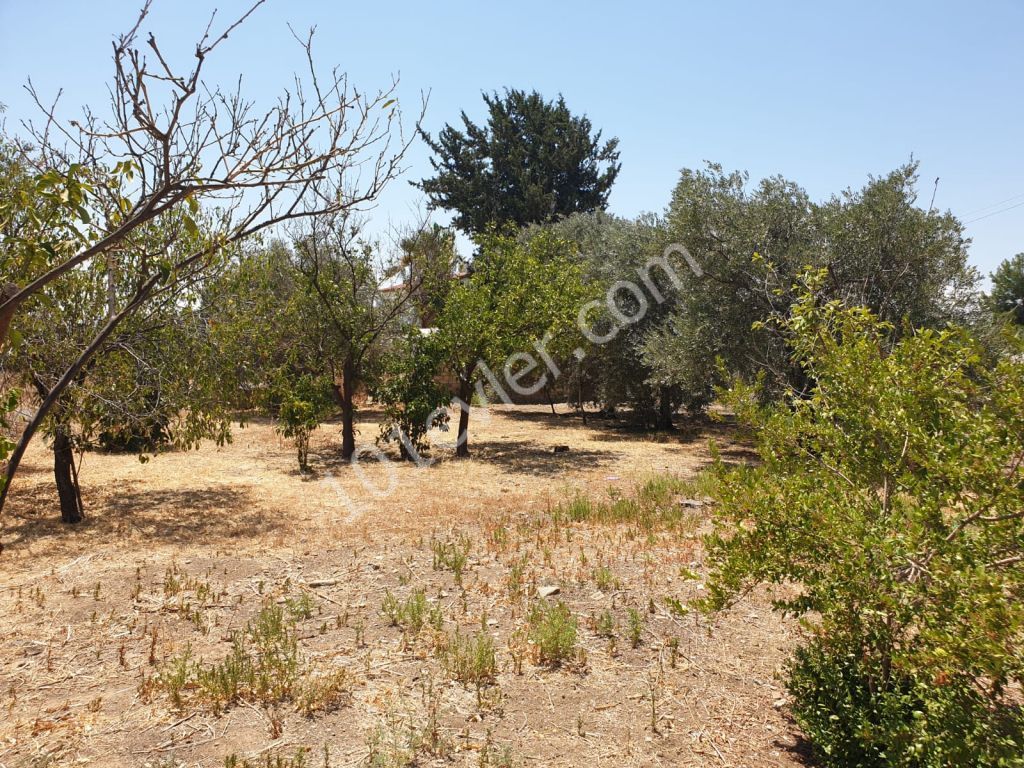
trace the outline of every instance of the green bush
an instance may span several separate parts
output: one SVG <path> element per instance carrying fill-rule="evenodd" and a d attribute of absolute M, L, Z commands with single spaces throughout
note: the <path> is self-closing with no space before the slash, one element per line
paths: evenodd
<path fill-rule="evenodd" d="M 312 433 L 331 413 L 335 408 L 330 382 L 304 373 L 293 380 L 287 380 L 279 386 L 278 431 L 285 437 L 294 438 L 300 470 L 304 472 L 309 469 L 308 458 L 310 438 Z"/>
<path fill-rule="evenodd" d="M 577 640 L 577 621 L 565 604 L 560 601 L 552 604 L 542 601 L 534 605 L 528 617 L 529 626 L 528 639 L 535 646 L 539 662 L 551 666 L 557 666 L 571 659 L 575 652 Z"/>
<path fill-rule="evenodd" d="M 399 600 L 389 590 L 385 590 L 385 596 L 382 602 L 382 612 L 391 626 L 400 626 L 410 630 L 414 633 L 418 633 L 423 627 L 428 614 L 428 605 L 424 590 L 418 588 L 404 601 Z"/>
<path fill-rule="evenodd" d="M 424 457 L 429 448 L 428 432 L 435 427 L 447 432 L 450 415 L 447 408 L 451 400 L 451 394 L 438 380 L 437 376 L 440 365 L 440 352 L 430 336 L 424 336 L 419 329 L 413 329 L 404 337 L 396 341 L 391 354 L 386 358 L 381 375 L 373 384 L 373 396 L 384 408 L 378 443 L 397 443 L 403 459 L 412 460 Z"/>
<path fill-rule="evenodd" d="M 493 638 L 487 632 L 481 632 L 471 635 L 464 635 L 457 631 L 439 637 L 436 654 L 447 674 L 462 684 L 475 686 L 478 690 L 483 686 L 495 681 L 497 674 L 497 663 Z"/>
<path fill-rule="evenodd" d="M 1011 707 L 993 708 L 986 695 L 966 684 L 936 685 L 934 680 L 915 681 L 913 675 L 897 673 L 883 689 L 877 689 L 873 682 L 878 675 L 869 662 L 853 653 L 840 654 L 832 645 L 812 644 L 797 650 L 790 664 L 788 688 L 794 699 L 795 718 L 828 764 L 840 766 L 1017 766 L 1022 764 L 1019 714 Z"/>
<path fill-rule="evenodd" d="M 809 290 L 781 328 L 788 334 L 795 361 L 815 386 L 781 404 L 761 405 L 755 388 L 736 383 L 727 397 L 742 421 L 755 429 L 761 463 L 753 467 L 716 466 L 716 531 L 706 542 L 713 571 L 703 608 L 720 609 L 759 583 L 787 585 L 775 604 L 780 611 L 802 617 L 808 640 L 791 661 L 788 683 L 795 717 L 828 764 L 842 766 L 1024 765 L 1024 716 L 1019 705 L 1024 661 L 1024 355 L 992 360 L 962 330 L 907 330 L 899 339 L 865 309 L 818 302 Z"/>

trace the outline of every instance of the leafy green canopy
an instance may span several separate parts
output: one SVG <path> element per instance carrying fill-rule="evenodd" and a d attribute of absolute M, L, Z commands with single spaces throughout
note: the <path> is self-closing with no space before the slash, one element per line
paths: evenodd
<path fill-rule="evenodd" d="M 803 617 L 808 639 L 791 664 L 789 682 L 796 718 L 830 764 L 845 766 L 1023 765 L 1024 718 L 1017 704 L 1024 673 L 1024 361 L 1019 353 L 993 360 L 961 329 L 907 330 L 901 338 L 865 308 L 849 308 L 806 291 L 783 324 L 795 361 L 817 385 L 809 395 L 769 406 L 760 405 L 754 388 L 737 383 L 727 395 L 742 421 L 755 429 L 761 463 L 753 467 L 717 466 L 717 521 L 707 552 L 713 571 L 705 607 L 722 608 L 759 583 L 776 584 L 777 609 Z M 808 287 L 819 292 L 828 275 L 813 272 Z"/>
<path fill-rule="evenodd" d="M 183 281 L 154 297 L 146 307 L 125 319 L 97 350 L 98 356 L 82 369 L 61 395 L 43 428 L 51 436 L 57 426 L 74 432 L 74 444 L 80 448 L 100 447 L 147 451 L 169 442 L 180 448 L 194 447 L 203 438 L 227 439 L 226 419 L 222 411 L 216 364 L 207 342 L 207 329 L 197 314 L 198 290 L 192 281 Z M 167 212 L 132 231 L 121 250 L 73 269 L 61 280 L 48 284 L 26 300 L 14 322 L 0 359 L 3 370 L 18 384 L 32 387 L 42 399 L 119 309 L 131 300 L 139 285 L 139 275 L 157 258 L 166 260 L 203 247 L 209 234 L 204 218 L 184 209 Z M 0 139 L 0 274 L 23 275 L 49 267 L 90 240 L 90 196 L 132 174 L 130 164 L 122 163 L 110 174 L 73 165 L 66 177 L 54 171 L 30 174 L 27 155 L 17 147 Z"/>
<path fill-rule="evenodd" d="M 427 195 L 431 207 L 455 211 L 454 225 L 469 233 L 482 234 L 491 226 L 520 226 L 554 220 L 573 213 L 603 209 L 620 168 L 616 138 L 601 143 L 601 131 L 594 132 L 589 119 L 572 115 L 561 96 L 555 101 L 547 101 L 538 93 L 507 89 L 503 98 L 496 93 L 482 95 L 489 112 L 486 126 L 477 126 L 462 112 L 463 131 L 447 124 L 435 140 L 425 133 L 423 137 L 436 156 L 430 160 L 436 174 L 416 185 Z"/>
<path fill-rule="evenodd" d="M 556 375 L 545 358 L 545 345 L 573 331 L 576 314 L 582 301 L 583 289 L 574 245 L 548 232 L 542 232 L 524 243 L 514 237 L 492 234 L 483 235 L 476 240 L 481 254 L 475 259 L 472 273 L 450 291 L 437 324 L 436 339 L 432 339 L 441 363 L 456 378 L 459 396 L 468 407 L 475 386 L 483 387 L 485 377 L 503 388 L 521 392 L 536 391 Z M 460 414 L 458 456 L 468 455 L 468 408 Z"/>
<path fill-rule="evenodd" d="M 1024 251 L 1009 259 L 1003 261 L 992 275 L 992 291 L 987 298 L 990 309 L 998 315 L 1008 315 L 1012 322 L 1019 325 L 1024 325 Z"/>
<path fill-rule="evenodd" d="M 465 383 L 472 384 L 482 362 L 500 372 L 510 355 L 529 352 L 547 333 L 556 336 L 572 328 L 581 291 L 580 273 L 573 257 L 576 249 L 567 241 L 549 233 L 541 233 L 524 244 L 511 237 L 488 234 L 477 239 L 482 254 L 475 260 L 472 274 L 453 289 L 447 298 L 444 311 L 438 320 L 438 344 L 451 370 Z"/>
<path fill-rule="evenodd" d="M 722 357 L 732 371 L 747 374 L 766 368 L 779 386 L 801 382 L 801 371 L 789 365 L 786 343 L 773 324 L 751 327 L 775 317 L 785 317 L 797 298 L 792 289 L 804 267 L 825 269 L 822 295 L 867 308 L 900 330 L 905 318 L 915 327 L 942 327 L 946 322 L 962 320 L 977 277 L 967 263 L 967 243 L 960 223 L 950 214 L 917 207 L 917 166 L 911 163 L 869 180 L 862 189 L 835 195 L 822 203 L 814 203 L 799 185 L 781 177 L 764 178 L 755 188 L 748 188 L 746 174 L 725 172 L 715 164 L 700 171 L 685 170 L 673 193 L 667 220 L 672 241 L 684 243 L 699 260 L 706 277 L 686 284 L 681 300 L 677 326 L 688 325 L 695 339 L 686 339 L 678 351 L 684 359 L 703 348 Z"/>
<path fill-rule="evenodd" d="M 691 323 L 672 324 L 680 301 L 680 284 L 698 279 L 680 255 L 667 247 L 671 244 L 665 218 L 647 213 L 631 220 L 599 212 L 574 215 L 545 227 L 529 228 L 527 234 L 545 228 L 578 245 L 586 293 L 600 302 L 585 317 L 591 338 L 603 339 L 599 344 L 581 337 L 574 343 L 587 351 L 582 361 L 574 358 L 570 347 L 565 364 L 586 380 L 585 389 L 609 410 L 628 403 L 636 420 L 660 427 L 657 406 L 666 397 L 673 412 L 680 404 L 699 409 L 711 396 L 711 379 L 706 365 L 693 365 L 694 357 L 661 355 L 660 349 L 669 341 L 691 331 Z M 698 351 L 713 367 L 714 351 L 702 348 Z M 624 281 L 630 283 L 639 294 L 621 287 Z"/>
<path fill-rule="evenodd" d="M 0 300 L 8 302 L 0 311 L 0 362 L 3 414 L 13 410 L 22 387 L 33 389 L 43 405 L 21 430 L 20 444 L 0 438 L 0 461 L 7 461 L 6 476 L 13 477 L 27 444 L 38 428 L 53 439 L 56 453 L 62 443 L 80 449 L 99 447 L 149 451 L 168 443 L 189 448 L 205 437 L 227 440 L 226 420 L 220 410 L 215 375 L 205 354 L 205 330 L 194 315 L 196 274 L 219 263 L 208 216 L 202 216 L 193 197 L 180 206 L 154 215 L 119 235 L 117 247 L 104 252 L 104 259 L 87 259 L 63 273 L 62 279 L 43 282 L 15 301 L 21 289 L 15 282 L 53 272 L 101 239 L 103 226 L 120 227 L 129 204 L 124 195 L 136 173 L 132 161 L 117 162 L 111 170 L 72 163 L 62 170 L 35 171 L 42 159 L 31 149 L 0 133 Z M 175 273 L 170 258 L 187 258 L 196 251 L 206 256 L 193 260 L 197 270 Z M 7 480 L 0 480 L 0 508 L 6 498 Z"/>
<path fill-rule="evenodd" d="M 394 340 L 384 360 L 381 372 L 373 384 L 372 391 L 374 399 L 384 408 L 378 443 L 397 443 L 402 458 L 412 460 L 422 459 L 429 449 L 428 432 L 435 427 L 444 431 L 448 429 L 450 392 L 438 378 L 441 351 L 436 339 L 417 328 L 409 328 L 405 335 Z"/>

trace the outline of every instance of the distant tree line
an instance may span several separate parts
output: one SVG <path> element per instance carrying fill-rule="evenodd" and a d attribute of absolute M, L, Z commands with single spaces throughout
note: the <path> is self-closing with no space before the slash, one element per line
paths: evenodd
<path fill-rule="evenodd" d="M 999 266 L 990 296 L 980 295 L 960 222 L 951 214 L 918 206 L 913 162 L 819 203 L 782 176 L 751 183 L 747 175 L 712 165 L 682 172 L 663 212 L 626 219 L 604 212 L 619 168 L 617 145 L 559 99 L 511 90 L 483 95 L 488 119 L 480 126 L 463 114 L 460 126 L 422 137 L 434 151 L 434 175 L 417 182 L 432 207 L 452 213 L 453 224 L 413 227 L 391 247 L 365 235 L 365 220 L 353 211 L 394 177 L 402 148 L 369 155 L 377 169 L 369 185 L 356 192 L 346 180 L 356 151 L 387 135 L 365 121 L 391 105 L 383 96 L 362 106 L 364 116 L 350 131 L 338 122 L 332 149 L 295 144 L 321 172 L 264 181 L 265 196 L 244 212 L 202 207 L 204 194 L 250 187 L 235 155 L 222 157 L 223 179 L 213 173 L 200 184 L 188 170 L 209 147 L 175 124 L 178 140 L 167 144 L 160 127 L 126 122 L 110 135 L 86 128 L 76 141 L 78 163 L 42 138 L 34 145 L 8 135 L 0 144 L 3 244 L 5 283 L 4 405 L 10 415 L 20 401 L 42 403 L 16 443 L 4 442 L 10 478 L 31 435 L 41 425 L 52 446 L 64 520 L 81 520 L 83 509 L 73 453 L 88 449 L 152 451 L 196 445 L 203 438 L 230 439 L 229 416 L 240 409 L 267 412 L 296 443 L 300 469 L 308 471 L 310 435 L 336 412 L 341 416 L 340 459 L 357 456 L 357 404 L 368 394 L 386 410 L 380 440 L 411 460 L 429 454 L 431 428 L 448 429 L 450 397 L 457 397 L 456 455 L 468 456 L 471 403 L 527 393 L 661 430 L 704 410 L 727 375 L 762 376 L 766 398 L 815 386 L 772 320 L 790 313 L 804 268 L 824 270 L 821 298 L 864 307 L 902 331 L 1022 320 L 1021 255 Z M 153 76 L 142 69 L 118 77 L 117 104 L 139 97 L 129 84 Z M 455 250 L 457 228 L 473 239 L 475 251 L 463 259 Z M 243 137 L 250 123 L 238 116 L 229 127 Z M 285 129 L 268 147 L 301 139 Z M 134 37 L 125 37 L 117 50 L 128 60 Z M 320 105 L 319 119 L 332 126 L 336 113 Z M 195 97 L 187 89 L 170 97 L 176 105 Z M 276 225 L 270 239 L 253 239 L 255 232 Z M 150 137 L 142 149 L 133 148 L 140 132 Z M 335 80 L 335 94 L 344 103 L 343 80 Z M 251 136 L 249 152 L 267 151 Z M 292 189 L 286 208 L 278 196 Z"/>

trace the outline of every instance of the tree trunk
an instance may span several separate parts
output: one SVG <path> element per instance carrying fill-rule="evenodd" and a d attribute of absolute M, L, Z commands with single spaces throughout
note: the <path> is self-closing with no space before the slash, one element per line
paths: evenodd
<path fill-rule="evenodd" d="M 342 460 L 350 461 L 355 452 L 354 423 L 355 366 L 350 363 L 346 363 L 343 370 L 343 380 L 341 390 L 342 424 Z"/>
<path fill-rule="evenodd" d="M 576 372 L 577 378 L 577 406 L 582 417 L 582 422 L 584 426 L 587 426 L 587 416 L 583 399 L 583 375 L 581 370 L 578 367 Z"/>
<path fill-rule="evenodd" d="M 45 396 L 35 414 L 25 427 L 15 448 L 8 459 L 3 481 L 0 485 L 0 512 L 2 512 L 17 470 L 31 440 L 40 425 L 55 407 L 66 388 L 93 364 L 94 357 L 122 320 L 144 302 L 155 289 L 160 279 L 160 273 L 156 273 L 140 286 L 132 299 L 118 314 L 111 318 Z M 33 285 L 44 286 L 53 276 L 60 267 L 37 279 Z"/>
<path fill-rule="evenodd" d="M 469 424 L 469 407 L 472 397 L 472 387 L 469 381 L 463 380 L 460 384 L 459 396 L 461 400 L 458 432 L 456 453 L 456 457 L 464 458 L 469 456 L 468 432 Z"/>
<path fill-rule="evenodd" d="M 0 349 L 5 348 L 9 328 L 17 307 L 13 304 L 0 309 Z M 0 304 L 4 304 L 18 293 L 20 287 L 16 284 L 11 282 L 3 285 L 0 289 Z"/>
<path fill-rule="evenodd" d="M 72 441 L 64 426 L 58 426 L 55 433 L 53 445 L 54 459 L 54 473 L 60 502 L 61 518 L 64 523 L 75 524 L 83 520 L 84 514 L 77 472 L 75 467 Z"/>
<path fill-rule="evenodd" d="M 671 390 L 667 387 L 660 387 L 659 409 L 657 423 L 657 429 L 668 430 L 674 429 L 672 420 L 673 412 L 671 401 Z"/>

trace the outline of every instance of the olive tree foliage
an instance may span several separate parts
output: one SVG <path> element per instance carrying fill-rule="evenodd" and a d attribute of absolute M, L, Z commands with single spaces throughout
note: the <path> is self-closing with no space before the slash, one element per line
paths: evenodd
<path fill-rule="evenodd" d="M 470 405 L 476 388 L 481 395 L 486 384 L 504 389 L 515 386 L 525 391 L 539 385 L 547 375 L 535 346 L 572 330 L 581 300 L 581 278 L 573 244 L 546 231 L 524 243 L 510 235 L 488 234 L 476 239 L 479 250 L 470 275 L 451 289 L 437 323 L 436 340 L 443 366 L 456 379 L 460 408 L 456 456 L 469 456 L 469 429 Z"/>
<path fill-rule="evenodd" d="M 62 394 L 124 320 L 159 295 L 207 272 L 219 260 L 224 248 L 268 227 L 326 213 L 335 214 L 372 200 L 398 171 L 407 143 L 400 137 L 400 117 L 393 97 L 394 85 L 375 94 L 355 90 L 338 69 L 322 75 L 314 64 L 311 36 L 301 41 L 309 71 L 266 112 L 237 91 L 226 91 L 202 79 L 206 60 L 264 1 L 258 0 L 242 17 L 215 30 L 213 17 L 195 46 L 193 64 L 183 67 L 167 58 L 152 34 L 141 40 L 150 5 L 146 4 L 130 30 L 114 40 L 110 110 L 104 115 L 87 108 L 81 119 L 65 121 L 29 87 L 44 113 L 42 124 L 26 123 L 31 149 L 22 147 L 22 161 L 34 170 L 35 195 L 56 198 L 59 216 L 32 216 L 10 245 L 19 271 L 5 274 L 0 311 L 0 343 L 7 343 L 21 313 L 49 287 L 96 259 L 117 261 L 124 252 L 136 253 L 128 281 L 134 288 L 54 384 L 11 453 L 0 498 L 0 510 L 28 442 Z M 209 219 L 201 240 L 185 253 L 173 247 L 185 237 L 199 234 L 198 218 L 205 205 Z M 138 237 L 139 231 L 154 223 L 163 240 Z M 5 219 L 21 215 L 6 205 L 0 213 Z M 342 195 L 323 195 L 327 184 Z M 53 307 L 55 323 L 63 310 Z"/>
<path fill-rule="evenodd" d="M 423 138 L 435 154 L 431 161 L 435 175 L 416 184 L 427 196 L 430 206 L 455 212 L 454 225 L 470 234 L 483 234 L 493 227 L 522 226 L 555 220 L 577 212 L 603 210 L 620 167 L 617 138 L 601 142 L 601 131 L 595 131 L 588 118 L 572 114 L 562 97 L 548 102 L 538 93 L 510 89 L 503 94 L 482 94 L 488 113 L 485 125 L 478 125 L 462 112 L 462 127 L 446 125 L 435 139 L 423 132 Z"/>
<path fill-rule="evenodd" d="M 824 295 L 854 306 L 864 306 L 901 330 L 905 320 L 913 327 L 941 327 L 951 321 L 963 321 L 978 277 L 967 264 L 967 245 L 961 224 L 951 215 L 916 206 L 916 164 L 910 163 L 884 176 L 870 179 L 863 189 L 844 193 L 814 204 L 800 186 L 781 177 L 771 177 L 750 188 L 746 174 L 726 171 L 713 163 L 701 171 L 685 170 L 676 186 L 667 215 L 670 241 L 684 244 L 699 262 L 704 274 L 700 280 L 685 282 L 671 328 L 648 347 L 647 361 L 655 369 L 685 377 L 691 371 L 712 371 L 709 361 L 719 356 L 729 370 L 747 375 L 766 370 L 768 392 L 810 385 L 804 368 L 791 360 L 785 340 L 769 320 L 787 315 L 796 298 L 792 287 L 805 266 L 825 269 Z"/>
<path fill-rule="evenodd" d="M 751 186 L 747 175 L 710 164 L 703 170 L 683 170 L 664 218 L 647 214 L 631 221 L 601 214 L 571 216 L 548 227 L 579 244 L 590 292 L 607 298 L 604 325 L 596 324 L 584 358 L 575 369 L 608 411 L 623 403 L 642 424 L 667 428 L 680 405 L 697 412 L 711 400 L 719 369 L 749 375 L 766 371 L 766 394 L 811 385 L 804 369 L 792 361 L 784 338 L 769 320 L 786 316 L 795 299 L 792 286 L 806 265 L 824 268 L 828 278 L 821 290 L 852 305 L 864 305 L 898 327 L 941 327 L 948 322 L 967 320 L 977 275 L 966 263 L 966 244 L 960 223 L 951 215 L 916 206 L 916 166 L 912 163 L 879 178 L 871 178 L 865 187 L 816 203 L 795 183 L 777 175 Z M 635 293 L 615 286 L 625 281 L 640 287 L 646 307 L 642 313 Z M 610 337 L 600 330 L 616 326 L 620 329 Z M 680 245 L 691 255 L 693 262 L 681 257 Z"/>
<path fill-rule="evenodd" d="M 1005 318 L 1017 325 L 1024 325 L 1024 251 L 1000 263 L 996 270 L 991 274 L 992 290 L 986 297 L 986 303 L 991 312 L 998 317 Z"/>
<path fill-rule="evenodd" d="M 704 275 L 684 288 L 674 326 L 687 329 L 685 335 L 665 337 L 660 357 L 674 360 L 673 364 L 707 371 L 709 359 L 721 358 L 730 371 L 751 375 L 757 370 L 769 370 L 773 381 L 789 381 L 800 373 L 791 369 L 784 343 L 770 327 L 754 327 L 758 322 L 786 313 L 792 301 L 790 287 L 800 268 L 819 259 L 821 245 L 813 227 L 813 206 L 806 193 L 798 185 L 781 177 L 766 178 L 750 190 L 746 173 L 728 172 L 710 163 L 704 171 L 684 170 L 673 193 L 667 216 L 672 239 L 685 244 L 699 261 Z"/>
<path fill-rule="evenodd" d="M 918 164 L 912 161 L 885 175 L 871 178 L 861 190 L 845 192 L 815 206 L 815 224 L 822 247 L 822 260 L 815 265 L 827 269 L 826 291 L 847 305 L 867 307 L 883 321 L 899 326 L 905 321 L 915 328 L 940 328 L 949 323 L 964 323 L 975 299 L 978 274 L 967 262 L 969 241 L 965 238 L 963 225 L 952 214 L 918 206 Z"/>
<path fill-rule="evenodd" d="M 796 717 L 826 764 L 844 766 L 1022 765 L 1024 722 L 1019 706 L 1019 687 L 1024 681 L 1024 419 L 1024 359 L 1019 337 L 1015 354 L 995 358 L 960 328 L 897 330 L 866 309 L 827 299 L 828 272 L 809 273 L 788 317 L 779 324 L 795 364 L 806 370 L 814 385 L 809 392 L 791 389 L 783 402 L 764 406 L 752 386 L 736 381 L 725 397 L 755 434 L 761 461 L 757 466 L 716 466 L 716 531 L 707 541 L 711 574 L 704 608 L 724 608 L 758 584 L 786 585 L 776 593 L 775 609 L 802 618 L 806 639 L 789 664 L 788 681 Z"/>
<path fill-rule="evenodd" d="M 599 212 L 572 216 L 549 226 L 552 231 L 577 244 L 587 298 L 596 305 L 578 307 L 588 334 L 577 339 L 586 355 L 581 359 L 571 353 L 566 361 L 580 380 L 577 390 L 584 389 L 600 402 L 605 411 L 611 413 L 620 405 L 630 406 L 632 416 L 645 426 L 671 428 L 673 414 L 681 404 L 699 408 L 711 395 L 710 379 L 695 381 L 695 386 L 686 388 L 684 378 L 667 376 L 651 364 L 645 351 L 650 339 L 661 333 L 678 308 L 679 291 L 683 283 L 697 278 L 680 252 L 671 250 L 665 219 L 647 213 L 631 220 Z M 568 396 L 579 397 L 569 386 Z"/>

